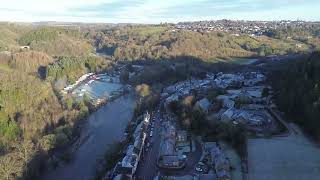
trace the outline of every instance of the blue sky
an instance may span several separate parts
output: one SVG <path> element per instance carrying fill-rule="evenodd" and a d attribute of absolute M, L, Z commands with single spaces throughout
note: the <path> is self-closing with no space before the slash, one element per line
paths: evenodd
<path fill-rule="evenodd" d="M 203 20 L 230 19 L 245 20 L 280 20 L 284 19 L 293 20 L 301 19 L 299 20 L 320 21 L 320 0 L 0 0 L 0 21 L 24 21 L 28 22 L 41 21 L 88 22 L 123 23 L 149 23 L 172 22 Z"/>

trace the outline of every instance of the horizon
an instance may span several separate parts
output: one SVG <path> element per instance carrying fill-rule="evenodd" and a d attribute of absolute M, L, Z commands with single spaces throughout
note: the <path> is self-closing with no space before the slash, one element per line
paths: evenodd
<path fill-rule="evenodd" d="M 214 19 L 216 20 L 210 19 L 206 19 L 208 20 L 197 20 L 189 21 L 173 22 L 169 22 L 149 23 L 143 23 L 127 22 L 123 22 L 119 23 L 115 22 L 116 23 L 102 22 L 89 22 L 73 21 L 75 22 L 69 21 L 29 21 L 31 22 L 25 21 L 1 21 L 0 19 L 0 23 L 1 23 L 26 24 L 48 23 L 67 24 L 106 24 L 119 25 L 123 24 L 134 25 L 153 25 L 170 24 L 186 23 L 199 22 L 221 21 L 223 20 L 230 21 L 249 22 L 279 22 L 283 21 L 298 22 L 317 23 L 320 23 L 320 20 L 303 20 L 299 19 L 293 20 L 286 19 L 276 20 L 251 20 L 231 19 Z"/>
<path fill-rule="evenodd" d="M 214 1 L 206 0 L 188 0 L 182 1 L 164 0 L 160 2 L 156 2 L 152 0 L 126 0 L 122 1 L 112 0 L 93 0 L 89 1 L 83 0 L 71 0 L 67 1 L 59 0 L 54 1 L 46 0 L 34 0 L 24 1 L 14 0 L 8 1 L 4 0 L 0 0 L 4 6 L 0 8 L 0 21 L 5 22 L 25 22 L 29 23 L 40 22 L 59 22 L 82 23 L 102 23 L 121 24 L 125 23 L 132 24 L 148 24 L 171 23 L 201 21 L 206 21 L 226 19 L 231 20 L 258 21 L 272 21 L 289 20 L 294 21 L 298 20 L 315 22 L 320 20 L 320 16 L 318 9 L 320 2 L 316 0 L 272 0 L 265 2 L 262 0 L 229 0 L 225 1 L 219 0 Z"/>

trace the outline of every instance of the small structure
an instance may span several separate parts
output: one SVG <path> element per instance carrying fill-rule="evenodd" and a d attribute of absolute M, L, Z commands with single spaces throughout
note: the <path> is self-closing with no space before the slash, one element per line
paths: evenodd
<path fill-rule="evenodd" d="M 30 46 L 20 46 L 20 50 L 25 51 L 29 51 L 30 50 Z"/>
<path fill-rule="evenodd" d="M 176 143 L 175 147 L 177 152 L 179 156 L 183 157 L 186 154 L 191 152 L 193 148 L 192 147 L 192 142 L 188 136 L 187 131 L 178 131 L 176 137 Z"/>

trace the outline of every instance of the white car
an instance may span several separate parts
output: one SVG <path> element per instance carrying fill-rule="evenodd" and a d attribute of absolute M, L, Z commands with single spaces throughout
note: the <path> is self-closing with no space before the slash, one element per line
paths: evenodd
<path fill-rule="evenodd" d="M 203 169 L 201 167 L 197 167 L 194 169 L 198 172 L 203 172 Z"/>
<path fill-rule="evenodd" d="M 151 131 L 149 136 L 152 137 L 153 135 L 153 131 Z"/>

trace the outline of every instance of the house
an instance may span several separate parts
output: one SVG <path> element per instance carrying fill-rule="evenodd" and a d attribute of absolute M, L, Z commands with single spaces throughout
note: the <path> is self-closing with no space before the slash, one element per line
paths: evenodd
<path fill-rule="evenodd" d="M 243 94 L 239 94 L 235 99 L 235 101 L 241 104 L 250 104 L 253 100 L 251 96 L 247 93 L 241 93 Z"/>
<path fill-rule="evenodd" d="M 204 98 L 202 99 L 197 102 L 196 101 L 195 108 L 202 111 L 206 113 L 208 113 L 209 109 L 211 104 L 207 98 Z"/>
<path fill-rule="evenodd" d="M 176 141 L 179 142 L 186 142 L 188 140 L 187 136 L 188 138 L 187 133 L 187 131 L 186 131 L 180 130 L 182 131 L 178 131 L 176 137 Z"/>
<path fill-rule="evenodd" d="M 231 101 L 231 96 L 224 95 L 220 95 L 216 97 L 216 99 L 222 102 L 222 106 L 225 108 L 233 108 L 235 105 L 235 103 L 232 99 Z"/>
<path fill-rule="evenodd" d="M 224 154 L 220 147 L 216 145 L 213 145 L 212 144 L 210 153 L 212 161 L 212 164 L 215 170 L 216 174 L 218 180 L 231 180 L 230 170 L 230 163 L 226 156 Z"/>
<path fill-rule="evenodd" d="M 148 112 L 144 115 L 144 119 L 136 128 L 134 134 L 134 143 L 128 146 L 125 157 L 123 158 L 121 162 L 119 162 L 115 168 L 114 173 L 112 174 L 116 174 L 118 178 L 123 177 L 132 177 L 133 174 L 135 174 L 138 164 L 140 160 L 141 154 L 142 153 L 145 142 L 146 136 L 146 130 L 150 120 L 150 115 Z"/>
<path fill-rule="evenodd" d="M 178 155 L 182 157 L 183 156 L 187 154 L 188 153 L 189 153 L 193 150 L 192 146 L 192 142 L 188 136 L 187 131 L 178 131 L 176 137 L 176 143 L 175 147 L 178 154 Z"/>
<path fill-rule="evenodd" d="M 235 113 L 236 113 L 234 108 L 231 108 L 225 111 L 225 112 L 221 114 L 221 121 L 228 122 L 233 120 L 233 117 Z"/>

